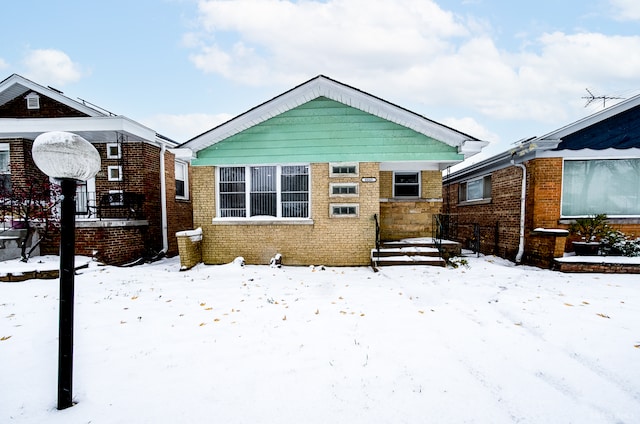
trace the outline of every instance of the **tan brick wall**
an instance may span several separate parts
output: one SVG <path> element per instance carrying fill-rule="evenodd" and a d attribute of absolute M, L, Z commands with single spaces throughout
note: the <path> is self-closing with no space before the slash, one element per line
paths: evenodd
<path fill-rule="evenodd" d="M 442 199 L 442 173 L 439 171 L 421 171 L 421 197 L 427 199 Z"/>
<path fill-rule="evenodd" d="M 421 201 L 395 201 L 381 202 L 380 206 L 381 226 L 381 237 L 382 241 L 399 240 L 404 238 L 429 237 L 433 236 L 433 215 L 441 212 L 442 206 L 442 201 Z"/>
<path fill-rule="evenodd" d="M 392 198 L 393 194 L 393 171 L 380 171 L 380 198 L 387 199 Z"/>
<path fill-rule="evenodd" d="M 204 233 L 202 248 L 203 262 L 209 264 L 229 263 L 241 255 L 247 264 L 267 264 L 276 253 L 281 253 L 284 265 L 301 265 L 320 264 L 336 266 L 351 265 L 367 265 L 370 261 L 370 250 L 375 246 L 375 227 L 373 215 L 379 213 L 379 167 L 377 163 L 360 163 L 358 177 L 330 178 L 328 163 L 319 163 L 310 165 L 311 177 L 311 224 L 289 224 L 271 221 L 267 222 L 252 221 L 227 223 L 223 221 L 211 222 L 215 216 L 215 173 L 213 167 L 194 167 L 192 183 L 194 214 L 194 226 L 202 228 Z M 329 182 L 357 182 L 359 186 L 359 197 L 329 197 Z M 359 203 L 359 218 L 330 218 L 329 203 Z M 361 178 L 366 176 L 378 179 L 373 183 L 362 183 Z"/>
<path fill-rule="evenodd" d="M 180 258 L 181 270 L 188 270 L 202 261 L 202 239 L 193 240 L 192 236 L 184 235 L 179 235 L 176 237 L 179 253 L 180 251 Z"/>

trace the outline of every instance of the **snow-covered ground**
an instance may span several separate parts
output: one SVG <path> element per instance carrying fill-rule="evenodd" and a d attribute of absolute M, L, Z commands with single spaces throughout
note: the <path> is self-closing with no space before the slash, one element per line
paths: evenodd
<path fill-rule="evenodd" d="M 58 301 L 58 280 L 30 280 L 19 283 L 0 283 L 0 422 L 5 423 L 420 423 L 640 423 L 640 278 L 636 275 L 565 274 L 512 264 L 496 257 L 468 257 L 469 267 L 386 267 L 376 274 L 369 268 L 350 268 L 241 266 L 237 264 L 202 266 L 181 273 L 177 257 L 133 268 L 90 266 L 76 276 L 74 378 L 74 407 L 61 411 L 56 410 Z"/>

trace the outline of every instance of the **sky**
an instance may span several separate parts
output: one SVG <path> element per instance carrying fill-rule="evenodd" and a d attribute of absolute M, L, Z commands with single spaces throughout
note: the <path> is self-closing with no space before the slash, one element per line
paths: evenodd
<path fill-rule="evenodd" d="M 16 72 L 42 85 L 55 87 L 73 99 L 81 98 L 118 115 L 127 116 L 181 143 L 320 74 L 374 95 L 490 143 L 483 156 L 504 151 L 520 139 L 544 135 L 640 92 L 640 3 L 636 0 L 581 0 L 522 2 L 503 0 L 405 0 L 383 1 L 359 0 L 199 0 L 114 0 L 108 1 L 64 0 L 24 0 L 3 3 L 0 31 L 0 80 Z M 589 91 L 599 99 L 588 104 Z"/>

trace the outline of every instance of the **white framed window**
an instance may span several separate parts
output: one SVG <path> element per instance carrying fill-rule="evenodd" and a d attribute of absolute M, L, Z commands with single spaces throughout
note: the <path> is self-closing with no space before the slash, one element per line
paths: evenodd
<path fill-rule="evenodd" d="M 121 157 L 121 148 L 120 144 L 116 143 L 108 143 L 106 147 L 107 151 L 106 150 L 106 155 L 107 159 L 120 159 Z"/>
<path fill-rule="evenodd" d="M 356 183 L 330 183 L 330 194 L 329 192 L 330 197 L 357 197 L 359 193 L 359 185 Z"/>
<path fill-rule="evenodd" d="M 9 161 L 9 144 L 7 143 L 0 143 L 0 173 L 8 173 L 10 172 Z"/>
<path fill-rule="evenodd" d="M 40 107 L 40 97 L 37 93 L 31 92 L 25 97 L 27 106 L 27 109 L 39 109 Z"/>
<path fill-rule="evenodd" d="M 109 190 L 109 204 L 113 206 L 120 206 L 124 205 L 123 196 L 123 191 L 121 190 Z"/>
<path fill-rule="evenodd" d="M 395 171 L 393 175 L 393 197 L 407 197 L 416 198 L 420 197 L 421 187 L 420 171 Z"/>
<path fill-rule="evenodd" d="M 329 163 L 330 171 L 330 177 L 357 177 L 359 174 L 359 164 L 356 162 L 343 162 L 339 163 Z"/>
<path fill-rule="evenodd" d="M 217 216 L 225 218 L 233 217 L 238 218 L 247 218 L 264 216 L 282 218 L 309 218 L 310 211 L 309 204 L 310 195 L 309 186 L 309 165 L 271 165 L 269 166 L 253 166 L 221 167 L 217 169 L 218 193 L 218 210 Z"/>
<path fill-rule="evenodd" d="M 188 191 L 188 167 L 187 163 L 179 161 L 175 161 L 175 174 L 176 194 L 176 198 L 183 199 L 188 199 L 189 194 Z"/>
<path fill-rule="evenodd" d="M 335 218 L 340 218 L 347 217 L 354 218 L 359 216 L 359 204 L 353 203 L 348 203 L 344 204 L 329 204 L 330 209 L 329 214 L 330 212 L 330 217 Z"/>
<path fill-rule="evenodd" d="M 11 189 L 10 159 L 9 143 L 0 143 L 0 195 L 3 191 Z"/>
<path fill-rule="evenodd" d="M 491 198 L 491 175 L 481 177 L 469 180 L 459 184 L 459 202 L 483 200 Z"/>
<path fill-rule="evenodd" d="M 561 216 L 567 218 L 573 218 L 589 216 L 603 213 L 610 217 L 635 217 L 640 216 L 640 192 L 637 185 L 640 180 L 640 158 L 628 158 L 626 159 L 595 159 L 581 160 L 565 159 L 563 165 L 562 197 L 561 206 Z"/>
<path fill-rule="evenodd" d="M 108 181 L 122 181 L 122 167 L 120 166 L 108 166 Z"/>

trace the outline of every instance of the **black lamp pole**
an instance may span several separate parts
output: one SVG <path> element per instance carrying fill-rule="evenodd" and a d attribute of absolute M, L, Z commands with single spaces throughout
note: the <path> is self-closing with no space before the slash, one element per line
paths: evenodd
<path fill-rule="evenodd" d="M 75 254 L 75 208 L 76 180 L 70 179 L 61 179 L 62 197 L 60 223 L 61 221 L 60 240 L 60 276 L 59 345 L 58 368 L 58 402 L 57 409 L 61 410 L 73 406 L 72 397 L 73 351 L 74 292 Z"/>
<path fill-rule="evenodd" d="M 60 232 L 60 262 L 59 279 L 60 283 L 59 310 L 59 332 L 57 409 L 62 410 L 73 406 L 72 393 L 73 359 L 74 284 L 75 262 L 75 218 L 76 208 L 75 201 L 77 181 L 86 181 L 95 177 L 101 167 L 100 154 L 94 146 L 79 135 L 60 131 L 50 131 L 38 135 L 33 142 L 32 155 L 35 164 L 44 174 L 60 182 L 61 187 Z"/>

